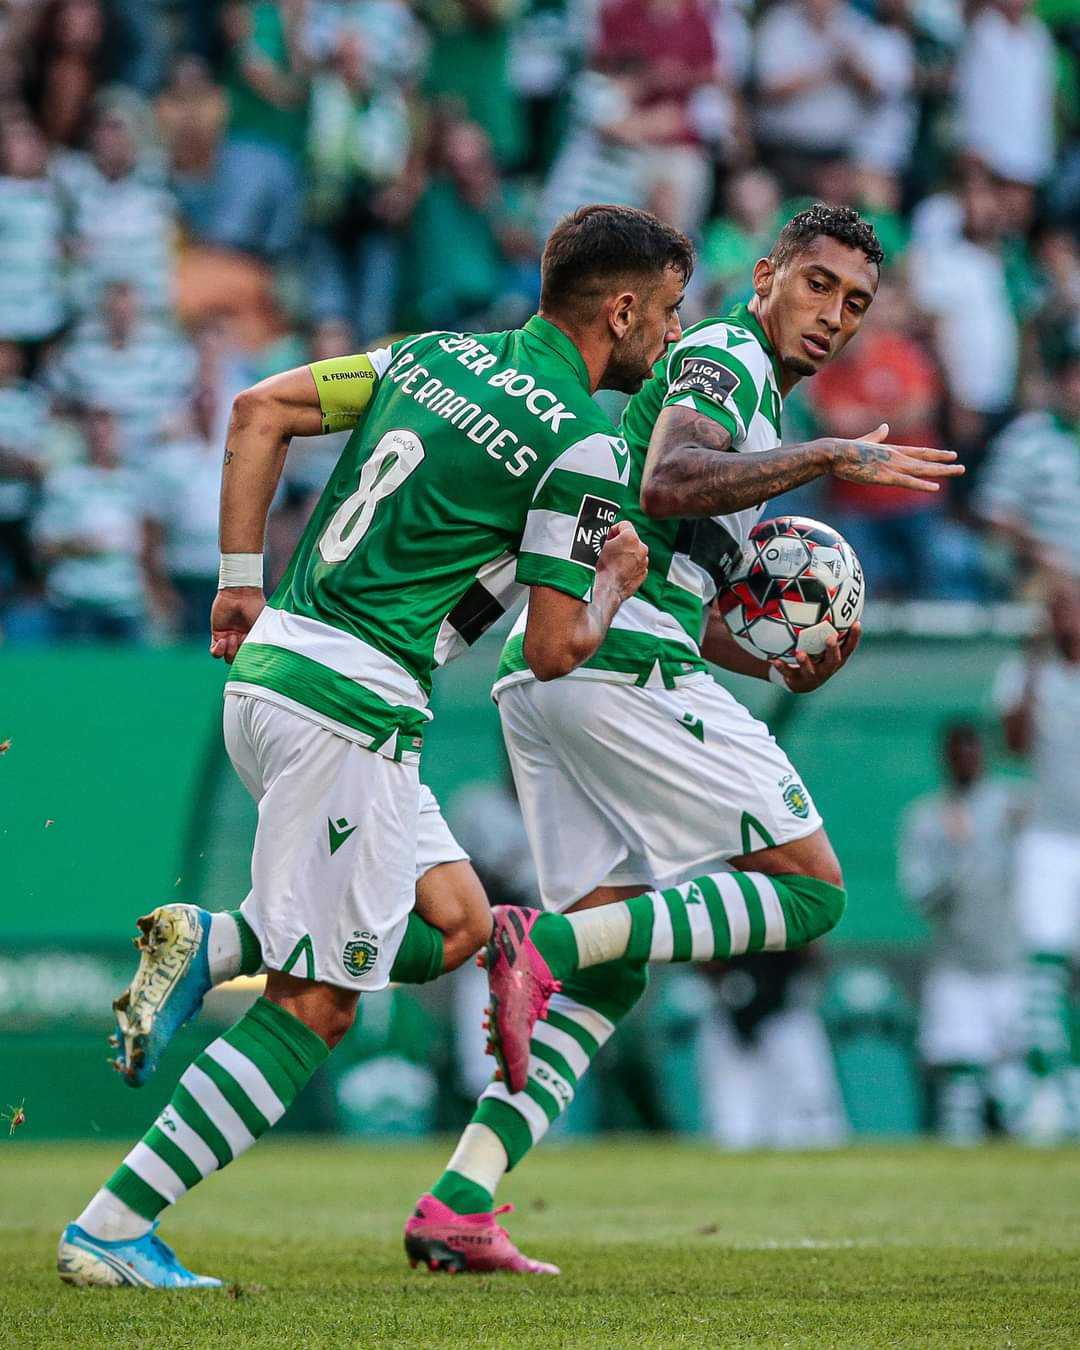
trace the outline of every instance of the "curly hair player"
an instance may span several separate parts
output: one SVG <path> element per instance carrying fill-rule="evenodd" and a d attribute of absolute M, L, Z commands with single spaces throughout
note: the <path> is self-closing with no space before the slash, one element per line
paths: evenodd
<path fill-rule="evenodd" d="M 887 425 L 856 441 L 829 439 L 779 449 L 782 399 L 800 379 L 811 377 L 855 336 L 874 298 L 884 254 L 871 227 L 850 209 L 817 205 L 793 217 L 753 271 L 753 296 L 727 316 L 698 323 L 671 347 L 625 412 L 621 429 L 631 453 L 631 519 L 649 550 L 649 576 L 620 609 L 598 651 L 565 678 L 549 682 L 527 662 L 527 613 L 506 643 L 494 690 L 538 875 L 544 912 L 502 906 L 487 950 L 494 1048 L 503 1070 L 486 1090 L 443 1175 L 418 1203 L 404 1234 L 409 1258 L 440 1269 L 499 1269 L 557 1274 L 555 1267 L 523 1257 L 494 1219 L 494 1189 L 566 1108 L 591 1060 L 645 991 L 648 962 L 713 961 L 736 953 L 798 948 L 834 927 L 846 904 L 841 871 L 812 799 L 768 729 L 708 675 L 705 661 L 803 693 L 817 688 L 847 661 L 859 640 L 857 628 L 815 663 L 803 653 L 796 667 L 758 660 L 737 646 L 711 602 L 768 499 L 824 475 L 933 492 L 941 479 L 963 472 L 951 451 L 885 445 Z"/>

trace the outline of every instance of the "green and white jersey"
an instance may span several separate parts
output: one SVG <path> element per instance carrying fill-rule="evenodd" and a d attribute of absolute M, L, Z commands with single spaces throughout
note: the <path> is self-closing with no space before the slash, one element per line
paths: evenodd
<path fill-rule="evenodd" d="M 744 304 L 722 319 L 707 319 L 689 329 L 657 365 L 651 378 L 627 405 L 620 428 L 631 453 L 630 504 L 625 513 L 649 548 L 649 571 L 643 587 L 617 611 L 608 636 L 596 654 L 568 677 L 591 678 L 671 688 L 706 671 L 699 647 L 707 606 L 744 547 L 764 504 L 711 520 L 652 520 L 640 508 L 640 487 L 649 441 L 661 408 L 684 405 L 722 424 L 732 436 L 731 452 L 749 453 L 776 448 L 780 443 L 781 402 L 778 365 L 761 326 Z M 505 644 L 493 692 L 532 676 L 523 658 L 524 613 Z"/>
<path fill-rule="evenodd" d="M 365 355 L 317 363 L 311 367 L 320 395 L 325 433 L 355 427 L 279 586 L 239 651 L 226 692 L 247 692 L 283 704 L 384 755 L 403 760 L 419 752 L 433 670 L 479 637 L 529 585 L 543 585 L 590 600 L 597 558 L 608 530 L 627 507 L 630 457 L 625 443 L 589 393 L 588 372 L 577 348 L 560 330 L 537 316 L 519 330 L 476 336 L 441 331 L 410 338 Z"/>

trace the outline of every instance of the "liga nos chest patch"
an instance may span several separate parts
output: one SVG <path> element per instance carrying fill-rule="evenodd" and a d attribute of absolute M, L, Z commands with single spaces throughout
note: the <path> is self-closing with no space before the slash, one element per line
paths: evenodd
<path fill-rule="evenodd" d="M 573 561 L 592 567 L 596 566 L 602 548 L 610 529 L 618 521 L 619 509 L 617 503 L 592 495 L 585 495 L 575 524 L 570 556 Z"/>
<path fill-rule="evenodd" d="M 718 362 L 705 357 L 688 357 L 683 363 L 677 378 L 669 387 L 669 396 L 690 393 L 702 395 L 718 404 L 724 403 L 739 385 L 739 377 L 732 371 Z"/>

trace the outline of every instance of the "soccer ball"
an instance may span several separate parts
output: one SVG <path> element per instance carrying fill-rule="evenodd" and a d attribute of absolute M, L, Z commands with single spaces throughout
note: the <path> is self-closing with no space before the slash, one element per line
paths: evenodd
<path fill-rule="evenodd" d="M 836 530 L 815 520 L 787 515 L 759 522 L 751 531 L 741 561 L 716 599 L 735 640 L 746 650 L 759 658 L 793 660 L 797 649 L 818 657 L 825 649 L 827 639 L 834 634 L 842 637 L 861 617 L 865 594 L 862 568 L 852 548 Z"/>

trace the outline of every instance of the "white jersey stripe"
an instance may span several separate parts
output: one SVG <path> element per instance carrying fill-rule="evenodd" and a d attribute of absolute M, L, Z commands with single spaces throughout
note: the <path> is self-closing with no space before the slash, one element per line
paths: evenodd
<path fill-rule="evenodd" d="M 254 1144 L 255 1140 L 240 1117 L 210 1078 L 195 1064 L 191 1064 L 179 1081 L 192 1095 L 226 1140 L 235 1158 Z"/>
<path fill-rule="evenodd" d="M 574 517 L 555 511 L 535 508 L 529 511 L 521 542 L 521 552 L 539 554 L 557 558 L 570 559 L 576 522 Z"/>
<path fill-rule="evenodd" d="M 240 1051 L 224 1040 L 218 1039 L 207 1047 L 205 1053 L 225 1070 L 234 1080 L 272 1127 L 284 1114 L 286 1109 L 256 1064 Z"/>
<path fill-rule="evenodd" d="M 362 685 L 390 703 L 426 711 L 427 697 L 414 677 L 391 658 L 354 635 L 314 619 L 267 606 L 260 614 L 248 635 L 247 641 L 279 647 L 307 657 Z"/>

